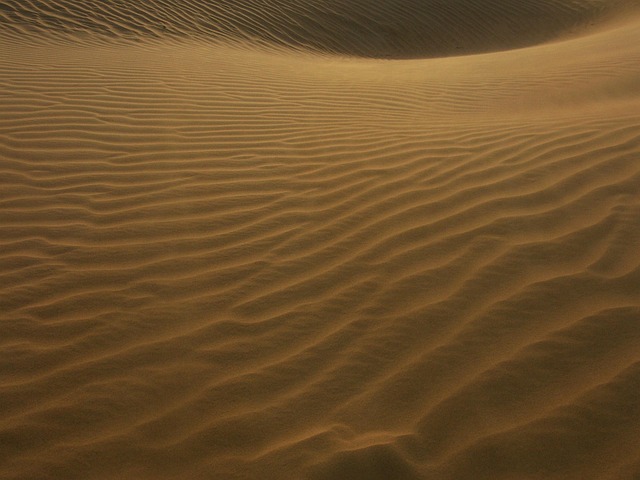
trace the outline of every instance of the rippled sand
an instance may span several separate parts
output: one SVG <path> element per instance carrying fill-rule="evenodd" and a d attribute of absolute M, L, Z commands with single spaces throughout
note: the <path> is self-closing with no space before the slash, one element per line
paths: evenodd
<path fill-rule="evenodd" d="M 0 9 L 0 479 L 563 480 L 640 479 L 640 5 L 634 0 L 321 0 L 195 1 L 3 0 Z"/>

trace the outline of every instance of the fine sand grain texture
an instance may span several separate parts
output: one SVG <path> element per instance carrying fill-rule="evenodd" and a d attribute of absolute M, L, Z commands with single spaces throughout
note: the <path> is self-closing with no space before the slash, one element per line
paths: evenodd
<path fill-rule="evenodd" d="M 0 477 L 4 480 L 76 479 L 191 480 L 640 480 L 640 3 L 627 0 L 0 0 Z"/>

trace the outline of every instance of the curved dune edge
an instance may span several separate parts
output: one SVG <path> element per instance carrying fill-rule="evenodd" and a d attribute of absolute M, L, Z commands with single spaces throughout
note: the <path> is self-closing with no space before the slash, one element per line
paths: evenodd
<path fill-rule="evenodd" d="M 209 33 L 186 29 L 190 12 L 168 2 L 152 2 L 170 27 L 156 35 L 140 31 L 133 43 L 107 19 L 123 17 L 116 2 L 99 17 L 111 34 L 95 35 L 85 19 L 71 32 L 67 7 L 96 13 L 92 2 L 5 2 L 3 12 L 46 4 L 58 19 L 26 28 L 14 18 L 0 27 L 0 477 L 4 479 L 300 479 L 321 480 L 636 479 L 640 474 L 640 321 L 640 24 L 637 16 L 617 17 L 603 29 L 553 44 L 471 56 L 393 62 L 315 55 L 320 48 L 259 50 L 255 38 L 202 41 Z M 592 12 L 597 2 L 573 2 L 574 9 Z M 53 28 L 65 30 L 66 41 L 50 42 Z M 130 14 L 131 29 L 148 17 Z M 464 31 L 474 39 L 482 24 Z"/>
<path fill-rule="evenodd" d="M 266 47 L 286 47 L 297 50 L 369 58 L 420 58 L 455 56 L 513 49 L 586 34 L 613 20 L 640 13 L 640 8 L 635 0 L 585 0 L 570 2 L 559 0 L 456 0 L 449 2 L 441 0 L 373 0 L 306 2 L 299 0 L 257 0 L 246 4 L 227 0 L 214 2 L 162 0 L 143 2 L 104 2 L 100 0 L 51 0 L 44 2 L 9 0 L 0 9 L 0 18 L 5 30 L 20 35 L 27 33 L 65 34 L 87 41 L 87 35 L 95 36 L 94 40 L 193 39 Z"/>

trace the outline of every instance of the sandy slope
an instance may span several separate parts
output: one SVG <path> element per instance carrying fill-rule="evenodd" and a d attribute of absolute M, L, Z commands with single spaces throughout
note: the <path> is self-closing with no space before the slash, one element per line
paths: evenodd
<path fill-rule="evenodd" d="M 0 8 L 0 477 L 4 479 L 584 479 L 640 479 L 640 17 L 634 1 L 487 0 L 279 1 L 137 1 L 4 0 Z"/>

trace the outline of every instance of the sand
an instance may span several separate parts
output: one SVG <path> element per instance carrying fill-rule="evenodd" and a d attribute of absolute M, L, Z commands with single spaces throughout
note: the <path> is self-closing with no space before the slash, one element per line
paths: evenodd
<path fill-rule="evenodd" d="M 4 479 L 531 480 L 640 479 L 640 4 L 635 0 L 253 0 L 131 0 L 3 0 L 0 5 L 0 477 Z"/>

